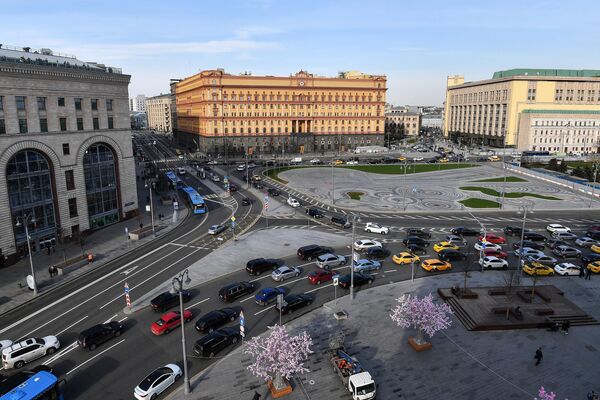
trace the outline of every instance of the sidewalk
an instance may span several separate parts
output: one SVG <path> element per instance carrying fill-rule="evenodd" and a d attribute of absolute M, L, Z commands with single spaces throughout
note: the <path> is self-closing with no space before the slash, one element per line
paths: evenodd
<path fill-rule="evenodd" d="M 377 399 L 509 399 L 534 399 L 540 386 L 556 393 L 558 398 L 583 399 L 590 390 L 600 391 L 600 384 L 597 378 L 598 354 L 600 347 L 600 326 L 572 327 L 568 335 L 540 330 L 468 332 L 454 316 L 451 328 L 438 334 L 432 339 L 433 349 L 418 354 L 407 345 L 408 336 L 414 336 L 414 330 L 397 328 L 388 316 L 396 298 L 408 292 L 422 296 L 435 291 L 439 287 L 450 287 L 455 283 L 462 285 L 464 274 L 456 273 L 418 279 L 413 283 L 407 281 L 358 291 L 355 300 L 350 303 L 348 296 L 338 299 L 338 307 L 347 311 L 350 316 L 346 321 L 338 322 L 333 319 L 332 313 L 335 306 L 332 302 L 287 324 L 290 331 L 295 334 L 305 330 L 312 336 L 314 352 L 307 362 L 309 372 L 293 380 L 295 388 L 292 394 L 284 398 L 290 400 L 321 399 L 351 399 L 330 365 L 326 353 L 330 335 L 342 331 L 348 350 L 360 360 L 377 382 Z M 252 375 L 246 368 L 253 361 L 239 348 L 191 379 L 193 394 L 185 396 L 181 388 L 169 396 L 169 400 L 192 399 L 251 400 L 255 391 L 262 395 L 261 400 L 270 399 L 265 383 Z M 568 298 L 595 318 L 600 318 L 600 279 L 585 281 L 576 277 L 568 278 L 557 277 L 543 280 L 563 290 Z M 472 273 L 468 285 L 473 286 L 503 285 L 502 273 Z M 536 349 L 542 345 L 544 354 L 542 366 L 536 368 L 533 357 Z"/>
<path fill-rule="evenodd" d="M 152 240 L 152 234 L 138 241 L 128 240 L 125 231 L 126 227 L 130 232 L 138 228 L 141 222 L 144 227 L 151 226 L 151 218 L 150 213 L 145 211 L 148 190 L 141 179 L 138 182 L 138 202 L 141 214 L 137 217 L 117 223 L 92 233 L 85 238 L 85 243 L 82 248 L 77 241 L 63 245 L 58 244 L 52 253 L 47 255 L 45 249 L 33 254 L 33 263 L 36 274 L 36 279 L 39 293 L 49 290 L 62 282 L 75 276 L 79 276 L 89 270 L 89 266 L 84 266 L 62 276 L 50 277 L 48 270 L 50 266 L 62 263 L 64 259 L 68 259 L 92 252 L 94 256 L 93 268 L 106 263 Z M 33 298 L 33 294 L 26 286 L 26 276 L 31 274 L 29 258 L 25 257 L 13 265 L 0 269 L 0 314 L 5 312 Z M 177 222 L 173 223 L 173 208 L 171 204 L 164 206 L 160 204 L 160 196 L 153 192 L 153 203 L 155 210 L 155 224 L 157 235 L 164 234 L 178 225 L 187 216 L 187 209 L 182 207 L 177 213 Z M 159 213 L 165 216 L 162 221 L 157 218 Z"/>

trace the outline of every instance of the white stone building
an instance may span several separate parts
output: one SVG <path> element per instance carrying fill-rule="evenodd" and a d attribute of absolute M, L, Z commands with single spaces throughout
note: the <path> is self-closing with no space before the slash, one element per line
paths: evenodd
<path fill-rule="evenodd" d="M 142 95 L 139 95 L 134 98 L 130 98 L 129 101 L 129 111 L 134 112 L 147 112 L 146 105 L 146 101 L 147 99 L 145 95 L 141 94 Z"/>
<path fill-rule="evenodd" d="M 171 106 L 171 94 L 166 94 L 148 98 L 146 101 L 146 105 L 148 121 L 148 127 L 149 129 L 161 132 L 172 132 L 172 128 L 171 119 L 172 115 Z"/>

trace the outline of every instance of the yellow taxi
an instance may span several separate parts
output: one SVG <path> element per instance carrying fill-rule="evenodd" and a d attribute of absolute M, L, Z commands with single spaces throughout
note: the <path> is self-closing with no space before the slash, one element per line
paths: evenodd
<path fill-rule="evenodd" d="M 549 276 L 554 275 L 554 270 L 552 267 L 535 262 L 524 264 L 523 268 L 523 272 L 531 276 L 535 275 L 538 276 Z"/>
<path fill-rule="evenodd" d="M 332 162 L 335 165 L 339 165 L 344 164 L 344 161 L 339 159 L 337 159 Z"/>
<path fill-rule="evenodd" d="M 590 262 L 587 266 L 587 269 L 591 270 L 591 272 L 596 273 L 600 273 L 600 261 L 595 261 L 591 263 Z"/>
<path fill-rule="evenodd" d="M 500 161 L 502 159 L 499 156 L 495 155 L 488 157 L 488 160 L 492 162 Z"/>
<path fill-rule="evenodd" d="M 441 271 L 450 270 L 452 267 L 451 263 L 442 260 L 436 259 L 427 259 L 422 262 L 421 267 L 425 270 L 429 272 L 434 271 Z"/>
<path fill-rule="evenodd" d="M 600 245 L 592 245 L 590 248 L 590 250 L 596 253 L 600 253 Z"/>
<path fill-rule="evenodd" d="M 446 241 L 436 243 L 433 247 L 433 250 L 438 253 L 443 250 L 451 249 L 454 250 L 459 250 L 460 248 L 454 244 Z"/>
<path fill-rule="evenodd" d="M 449 159 L 445 157 L 437 160 L 439 161 L 437 162 L 442 163 L 448 163 L 449 161 Z"/>
<path fill-rule="evenodd" d="M 395 263 L 400 265 L 405 264 L 409 264 L 413 262 L 418 262 L 420 261 L 420 257 L 416 255 L 409 252 L 401 252 L 392 256 L 392 261 Z"/>
<path fill-rule="evenodd" d="M 400 156 L 396 159 L 398 160 L 401 161 L 405 161 L 408 159 L 404 156 Z"/>

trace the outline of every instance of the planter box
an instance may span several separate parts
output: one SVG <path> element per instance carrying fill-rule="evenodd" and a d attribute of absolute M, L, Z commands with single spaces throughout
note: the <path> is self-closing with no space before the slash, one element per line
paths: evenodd
<path fill-rule="evenodd" d="M 272 398 L 279 398 L 287 395 L 291 393 L 292 393 L 293 389 L 289 382 L 284 378 L 285 383 L 286 382 L 287 386 L 280 390 L 277 390 L 274 386 L 271 380 L 267 381 L 267 384 L 269 388 Z"/>
<path fill-rule="evenodd" d="M 432 348 L 432 343 L 428 342 L 422 344 L 418 344 L 413 337 L 409 337 L 408 342 L 409 344 L 415 351 L 420 352 L 428 350 Z"/>

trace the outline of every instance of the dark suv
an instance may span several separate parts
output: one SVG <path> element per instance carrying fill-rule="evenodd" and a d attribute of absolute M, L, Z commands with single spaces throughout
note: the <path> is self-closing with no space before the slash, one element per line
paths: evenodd
<path fill-rule="evenodd" d="M 164 292 L 151 300 L 151 306 L 154 311 L 160 312 L 165 311 L 179 304 L 179 297 L 178 293 Z M 182 291 L 183 302 L 188 301 L 191 297 L 191 293 L 187 290 Z"/>
<path fill-rule="evenodd" d="M 118 321 L 112 321 L 105 324 L 99 324 L 92 327 L 81 332 L 78 338 L 78 345 L 85 349 L 94 350 L 99 345 L 115 337 L 120 336 L 123 327 Z"/>
<path fill-rule="evenodd" d="M 340 226 L 340 227 L 345 228 L 349 228 L 353 225 L 352 224 L 351 222 L 346 219 L 348 218 L 337 216 L 332 216 L 331 219 L 331 223 L 334 225 Z"/>
<path fill-rule="evenodd" d="M 218 352 L 231 345 L 237 343 L 240 338 L 239 328 L 227 327 L 214 331 L 195 342 L 194 349 L 194 354 L 201 357 L 214 357 Z"/>
<path fill-rule="evenodd" d="M 246 271 L 251 275 L 259 275 L 264 272 L 274 270 L 278 268 L 282 263 L 279 259 L 274 259 L 256 258 L 258 259 L 253 259 L 247 262 Z"/>
<path fill-rule="evenodd" d="M 308 208 L 307 207 L 306 212 L 308 215 L 317 219 L 325 217 L 324 216 L 323 214 L 319 209 L 315 208 Z"/>
<path fill-rule="evenodd" d="M 297 250 L 297 254 L 300 259 L 305 260 L 311 261 L 320 255 L 328 253 L 333 253 L 333 249 L 326 247 L 313 244 L 314 245 L 303 246 Z"/>
<path fill-rule="evenodd" d="M 222 301 L 227 302 L 231 302 L 242 296 L 252 293 L 254 290 L 254 284 L 244 281 L 230 284 L 224 287 L 219 290 L 219 297 Z"/>
<path fill-rule="evenodd" d="M 270 188 L 269 190 L 268 188 L 268 193 L 271 197 L 275 197 L 280 195 L 281 192 L 278 189 L 274 188 Z"/>
<path fill-rule="evenodd" d="M 426 232 L 419 228 L 407 228 L 406 231 L 406 236 L 409 237 L 411 236 L 429 239 L 432 235 L 428 232 Z"/>

